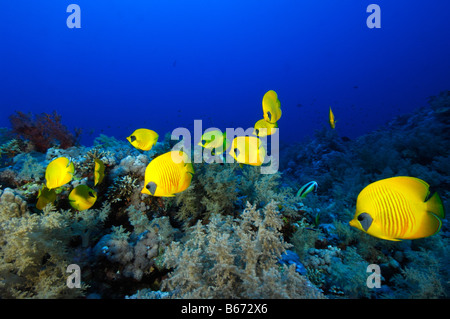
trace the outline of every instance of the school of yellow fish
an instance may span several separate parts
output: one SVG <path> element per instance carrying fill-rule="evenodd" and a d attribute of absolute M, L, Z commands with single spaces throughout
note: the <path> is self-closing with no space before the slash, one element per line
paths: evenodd
<path fill-rule="evenodd" d="M 357 197 L 355 216 L 348 224 L 367 234 L 385 240 L 395 241 L 428 237 L 438 232 L 442 225 L 442 220 L 445 216 L 443 204 L 437 193 L 430 194 L 429 185 L 424 181 L 414 177 L 400 176 L 377 181 L 365 187 Z M 264 143 L 260 138 L 275 134 L 278 129 L 278 122 L 281 117 L 281 104 L 275 91 L 270 90 L 264 94 L 262 101 L 263 117 L 254 124 L 253 136 L 237 136 L 230 142 L 226 135 L 219 130 L 206 131 L 197 144 L 211 151 L 211 155 L 219 155 L 227 151 L 241 165 L 259 166 L 263 164 L 266 154 Z M 194 170 L 189 155 L 181 151 L 170 151 L 154 158 L 146 167 L 144 186 L 140 193 L 161 197 L 172 197 L 188 188 L 194 174 Z M 74 172 L 74 165 L 67 157 L 59 157 L 48 164 L 45 174 L 46 182 L 38 192 L 36 207 L 41 210 L 48 204 L 56 202 L 57 196 L 56 189 L 71 182 Z M 98 192 L 86 185 L 79 185 L 70 192 L 68 199 L 71 206 L 77 210 L 87 210 L 95 204 Z M 158 140 L 158 133 L 141 127 L 126 138 L 136 149 L 149 152 Z M 100 160 L 95 158 L 94 175 L 94 187 L 103 181 L 105 174 L 105 164 Z M 296 194 L 302 200 L 309 193 L 317 189 L 317 182 L 311 181 L 303 186 Z M 336 121 L 330 106 L 329 111 L 329 126 L 335 130 Z"/>
<path fill-rule="evenodd" d="M 56 202 L 57 196 L 55 189 L 59 188 L 67 184 L 72 180 L 74 172 L 74 164 L 67 157 L 58 157 L 49 163 L 46 169 L 45 176 L 46 182 L 38 192 L 36 207 L 41 210 L 48 204 Z M 68 197 L 69 203 L 73 208 L 79 211 L 89 209 L 95 204 L 97 197 L 97 192 L 89 186 L 82 184 L 80 184 L 71 191 Z M 94 159 L 94 187 L 103 181 L 105 168 L 104 163 L 99 159 Z"/>

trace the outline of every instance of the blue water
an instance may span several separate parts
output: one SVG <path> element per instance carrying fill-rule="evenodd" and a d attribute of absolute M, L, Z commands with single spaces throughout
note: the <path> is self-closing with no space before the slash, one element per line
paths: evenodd
<path fill-rule="evenodd" d="M 150 128 L 163 135 L 177 127 L 191 128 L 195 119 L 203 119 L 203 127 L 250 127 L 262 117 L 261 99 L 268 89 L 277 91 L 282 106 L 283 114 L 279 122 L 281 140 L 290 142 L 300 140 L 328 123 L 328 107 L 332 107 L 338 121 L 336 127 L 340 135 L 352 138 L 373 130 L 394 117 L 425 105 L 428 97 L 450 88 L 450 24 L 448 19 L 450 0 L 422 1 L 300 0 L 235 0 L 213 1 L 161 0 L 121 1 L 111 0 L 29 1 L 2 1 L 0 8 L 0 126 L 10 126 L 8 117 L 16 110 L 36 113 L 57 111 L 62 117 L 62 122 L 71 129 L 83 128 L 82 143 L 88 145 L 101 133 L 123 139 L 138 127 Z M 366 7 L 373 2 L 381 7 L 381 29 L 368 29 Z M 81 7 L 81 28 L 68 29 L 66 7 L 73 2 Z"/>

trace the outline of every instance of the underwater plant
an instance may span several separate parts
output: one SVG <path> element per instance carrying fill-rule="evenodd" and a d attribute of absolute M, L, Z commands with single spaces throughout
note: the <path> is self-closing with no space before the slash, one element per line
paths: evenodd
<path fill-rule="evenodd" d="M 28 140 L 33 144 L 36 151 L 45 152 L 51 147 L 58 145 L 60 148 L 65 149 L 77 144 L 81 132 L 78 128 L 73 135 L 61 122 L 61 117 L 55 110 L 52 114 L 42 113 L 34 116 L 30 113 L 25 113 L 18 111 L 10 116 L 10 122 L 12 126 L 12 132 L 23 139 Z"/>

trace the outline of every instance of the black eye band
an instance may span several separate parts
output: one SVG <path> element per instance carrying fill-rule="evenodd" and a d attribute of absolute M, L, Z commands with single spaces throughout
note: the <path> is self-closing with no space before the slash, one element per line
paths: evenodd
<path fill-rule="evenodd" d="M 361 213 L 358 217 L 358 221 L 360 221 L 360 223 L 363 229 L 367 232 L 371 225 L 373 221 L 373 218 L 367 213 Z"/>
<path fill-rule="evenodd" d="M 147 190 L 149 190 L 150 194 L 153 195 L 155 194 L 157 186 L 157 184 L 153 182 L 149 182 L 146 186 Z"/>

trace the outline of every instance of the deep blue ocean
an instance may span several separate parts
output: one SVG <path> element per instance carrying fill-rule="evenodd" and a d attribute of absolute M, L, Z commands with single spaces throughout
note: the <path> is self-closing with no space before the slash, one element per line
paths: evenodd
<path fill-rule="evenodd" d="M 101 134 L 124 138 L 140 126 L 157 131 L 161 136 L 177 127 L 192 128 L 194 119 L 203 119 L 203 128 L 250 127 L 262 117 L 261 101 L 265 92 L 272 89 L 278 93 L 283 113 L 279 123 L 281 141 L 295 142 L 328 124 L 328 110 L 331 105 L 337 121 L 336 129 L 340 135 L 353 138 L 376 129 L 397 115 L 407 113 L 426 104 L 428 97 L 450 87 L 450 25 L 448 19 L 450 2 L 445 0 L 423 1 L 414 0 L 376 1 L 380 8 L 380 28 L 368 28 L 366 21 L 370 14 L 366 9 L 373 1 L 349 0 L 345 1 L 323 0 L 306 1 L 230 0 L 225 1 L 205 0 L 92 1 L 76 0 L 70 1 L 2 1 L 0 8 L 0 106 L 2 110 L 0 126 L 10 126 L 8 117 L 16 110 L 36 114 L 56 110 L 62 117 L 62 123 L 72 130 L 77 127 L 83 129 L 82 144 L 91 145 L 94 138 Z M 80 9 L 80 28 L 69 28 L 67 7 L 74 2 Z"/>

